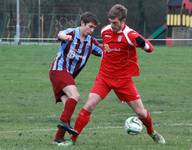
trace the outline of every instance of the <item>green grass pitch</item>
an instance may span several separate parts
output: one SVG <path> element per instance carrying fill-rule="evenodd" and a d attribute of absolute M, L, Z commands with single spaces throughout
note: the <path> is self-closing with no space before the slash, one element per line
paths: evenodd
<path fill-rule="evenodd" d="M 150 54 L 145 53 L 138 49 L 139 59 L 141 71 L 141 76 L 134 79 L 141 95 L 146 108 L 150 110 L 153 120 L 155 129 L 161 133 L 165 137 L 167 144 L 163 145 L 157 145 L 150 139 L 145 130 L 140 134 L 136 136 L 127 135 L 123 128 L 125 119 L 133 114 L 132 110 L 125 104 L 121 104 L 112 91 L 104 101 L 99 104 L 93 114 L 90 122 L 81 135 L 74 147 L 68 148 L 58 147 L 52 143 L 59 115 L 62 110 L 63 105 L 54 103 L 52 91 L 48 76 L 48 71 L 51 63 L 56 54 L 57 49 L 57 45 L 24 45 L 20 46 L 8 45 L 0 45 L 0 150 L 58 150 L 62 149 L 85 150 L 138 150 L 192 150 L 192 66 L 192 47 L 174 47 L 170 48 L 164 47 L 155 47 L 154 53 Z M 92 56 L 85 68 L 77 78 L 77 85 L 81 96 L 81 100 L 76 109 L 72 119 L 73 125 L 78 112 L 85 102 L 91 86 L 99 69 L 100 58 Z"/>

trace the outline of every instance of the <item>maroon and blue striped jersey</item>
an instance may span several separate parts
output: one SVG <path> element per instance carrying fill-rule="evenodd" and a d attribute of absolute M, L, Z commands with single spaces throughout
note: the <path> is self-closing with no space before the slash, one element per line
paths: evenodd
<path fill-rule="evenodd" d="M 52 64 L 51 69 L 52 70 L 56 70 L 60 71 L 65 69 L 68 73 L 69 73 L 75 78 L 86 64 L 87 61 L 91 53 L 97 56 L 101 56 L 102 54 L 102 49 L 96 39 L 90 35 L 87 35 L 84 41 L 80 41 L 80 28 L 78 27 L 76 28 L 68 28 L 68 29 L 63 31 L 63 34 L 70 35 L 72 36 L 73 40 L 71 41 L 62 41 L 57 54 Z"/>

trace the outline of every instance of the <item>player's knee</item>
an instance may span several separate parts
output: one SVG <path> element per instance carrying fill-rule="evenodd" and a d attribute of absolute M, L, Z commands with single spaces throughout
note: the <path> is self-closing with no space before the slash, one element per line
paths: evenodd
<path fill-rule="evenodd" d="M 71 98 L 77 101 L 81 100 L 80 99 L 80 97 L 79 93 L 75 93 L 77 94 L 73 94 L 68 98 Z"/>
<path fill-rule="evenodd" d="M 89 100 L 88 100 L 86 104 L 85 103 L 84 108 L 90 112 L 91 112 L 96 108 L 96 104 Z"/>
<path fill-rule="evenodd" d="M 74 99 L 78 101 L 80 100 L 80 95 L 78 94 L 74 96 Z"/>
<path fill-rule="evenodd" d="M 96 94 L 89 94 L 88 99 L 85 105 L 84 104 L 84 108 L 91 112 L 95 109 L 97 105 L 101 100 L 100 96 L 99 96 Z"/>
<path fill-rule="evenodd" d="M 86 103 L 84 106 L 84 108 L 90 112 L 92 112 L 96 107 L 94 104 L 90 103 Z"/>

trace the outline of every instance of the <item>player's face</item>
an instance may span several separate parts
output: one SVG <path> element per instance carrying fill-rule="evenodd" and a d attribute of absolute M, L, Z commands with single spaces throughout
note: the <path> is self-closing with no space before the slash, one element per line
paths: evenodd
<path fill-rule="evenodd" d="M 121 30 L 123 25 L 124 25 L 124 21 L 120 21 L 118 18 L 112 19 L 108 18 L 110 19 L 108 19 L 111 24 L 112 30 L 115 32 L 117 32 Z"/>
<path fill-rule="evenodd" d="M 84 35 L 88 35 L 93 33 L 96 27 L 96 25 L 94 23 L 90 22 L 85 24 L 83 22 L 82 26 L 84 33 Z"/>

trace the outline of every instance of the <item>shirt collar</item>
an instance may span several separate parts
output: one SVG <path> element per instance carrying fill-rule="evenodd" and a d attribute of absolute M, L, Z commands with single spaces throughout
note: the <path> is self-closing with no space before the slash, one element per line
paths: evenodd
<path fill-rule="evenodd" d="M 80 39 L 80 27 L 77 27 L 75 30 L 75 38 Z M 86 36 L 84 41 L 87 41 L 88 43 L 89 37 L 91 35 L 88 35 Z"/>
<path fill-rule="evenodd" d="M 118 34 L 123 32 L 126 26 L 126 23 L 123 28 L 119 31 L 116 33 Z M 111 25 L 111 24 L 110 23 L 110 25 Z M 112 28 L 111 29 L 112 31 Z"/>

